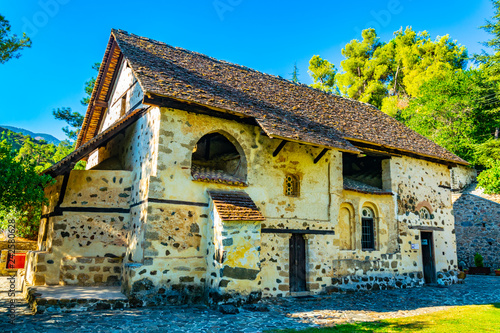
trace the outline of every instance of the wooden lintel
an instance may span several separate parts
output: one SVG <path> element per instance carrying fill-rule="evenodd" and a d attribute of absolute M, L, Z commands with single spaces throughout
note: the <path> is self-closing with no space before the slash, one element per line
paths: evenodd
<path fill-rule="evenodd" d="M 407 227 L 410 229 L 414 229 L 424 231 L 444 231 L 444 228 L 440 227 L 430 226 L 411 226 Z"/>
<path fill-rule="evenodd" d="M 327 152 L 330 149 L 324 148 L 320 153 L 314 160 L 314 164 L 318 163 L 321 159 Z"/>
<path fill-rule="evenodd" d="M 273 153 L 273 157 L 276 157 L 282 149 L 283 149 L 287 142 L 286 140 L 282 140 L 278 146 Z"/>
<path fill-rule="evenodd" d="M 448 160 L 440 159 L 438 157 L 434 157 L 421 155 L 408 151 L 387 147 L 383 145 L 378 145 L 347 138 L 348 141 L 357 148 L 361 150 L 367 149 L 368 150 L 374 150 L 380 152 L 385 152 L 389 155 L 396 157 L 403 156 L 407 156 L 418 159 L 424 160 L 435 163 L 446 165 L 449 167 L 455 167 L 459 164 Z"/>
<path fill-rule="evenodd" d="M 94 106 L 106 108 L 108 107 L 108 103 L 107 103 L 104 101 L 97 100 L 94 102 Z"/>
<path fill-rule="evenodd" d="M 143 104 L 169 108 L 191 112 L 197 114 L 208 115 L 219 118 L 236 121 L 237 122 L 258 126 L 258 125 L 253 117 L 241 116 L 235 114 L 227 113 L 215 110 L 207 106 L 195 103 L 185 101 L 181 101 L 168 97 L 151 94 L 146 94 L 143 99 Z"/>
<path fill-rule="evenodd" d="M 334 230 L 319 230 L 299 229 L 287 229 L 267 228 L 262 228 L 260 233 L 287 233 L 294 234 L 292 233 L 299 234 L 311 234 L 330 235 L 335 235 Z"/>

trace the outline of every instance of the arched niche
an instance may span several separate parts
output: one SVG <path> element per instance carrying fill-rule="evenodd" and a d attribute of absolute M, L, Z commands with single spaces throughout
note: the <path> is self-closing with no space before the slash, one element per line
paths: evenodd
<path fill-rule="evenodd" d="M 342 203 L 340 207 L 339 214 L 338 228 L 337 228 L 339 236 L 339 250 L 353 250 L 355 242 L 355 236 L 354 209 L 352 205 L 348 203 Z"/>
<path fill-rule="evenodd" d="M 195 180 L 223 183 L 234 185 L 241 185 L 246 183 L 247 173 L 247 161 L 243 150 L 237 141 L 230 135 L 221 131 L 207 133 L 199 139 L 193 148 L 191 160 L 191 174 Z"/>

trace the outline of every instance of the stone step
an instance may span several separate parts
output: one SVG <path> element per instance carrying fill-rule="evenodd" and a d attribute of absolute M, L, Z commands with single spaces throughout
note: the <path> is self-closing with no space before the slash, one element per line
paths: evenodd
<path fill-rule="evenodd" d="M 110 286 L 89 287 L 67 286 L 58 285 L 56 286 L 31 286 L 26 288 L 24 294 L 28 302 L 30 307 L 35 314 L 48 313 L 61 313 L 103 310 L 121 309 L 129 307 L 129 302 L 126 296 L 121 293 L 120 287 Z"/>

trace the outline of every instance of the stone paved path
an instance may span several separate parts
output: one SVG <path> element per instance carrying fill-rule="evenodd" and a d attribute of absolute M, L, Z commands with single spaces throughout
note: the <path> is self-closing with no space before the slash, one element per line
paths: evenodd
<path fill-rule="evenodd" d="M 17 318 L 14 325 L 10 324 L 7 315 L 7 307 L 10 300 L 7 294 L 6 278 L 0 276 L 0 332 L 93 332 L 170 332 L 258 332 L 278 328 L 302 328 L 316 326 L 330 326 L 340 322 L 371 321 L 386 318 L 409 316 L 441 310 L 456 305 L 486 304 L 500 302 L 500 277 L 490 276 L 468 276 L 465 283 L 444 288 L 427 286 L 420 288 L 384 291 L 360 292 L 349 294 L 335 294 L 331 296 L 323 297 L 267 300 L 270 312 L 256 312 L 242 311 L 235 315 L 224 315 L 200 305 L 176 307 L 160 307 L 77 313 L 32 315 L 28 310 L 25 302 L 18 296 Z"/>

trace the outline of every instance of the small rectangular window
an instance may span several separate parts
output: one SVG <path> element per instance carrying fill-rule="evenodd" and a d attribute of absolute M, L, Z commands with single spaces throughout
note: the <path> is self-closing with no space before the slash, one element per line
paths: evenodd
<path fill-rule="evenodd" d="M 284 191 L 286 196 L 297 197 L 298 197 L 300 192 L 299 187 L 299 180 L 297 176 L 293 175 L 286 175 L 284 186 Z"/>
<path fill-rule="evenodd" d="M 374 241 L 374 222 L 373 218 L 362 218 L 362 249 L 365 250 L 374 250 L 375 246 Z"/>
<path fill-rule="evenodd" d="M 120 116 L 121 116 L 125 115 L 126 111 L 126 103 L 127 95 L 125 94 L 121 99 L 121 105 Z"/>

